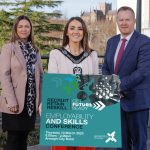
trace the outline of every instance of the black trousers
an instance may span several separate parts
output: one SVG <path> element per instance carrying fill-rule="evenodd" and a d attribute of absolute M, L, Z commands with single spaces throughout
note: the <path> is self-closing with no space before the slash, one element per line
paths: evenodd
<path fill-rule="evenodd" d="M 27 140 L 29 132 L 30 131 L 7 131 L 7 137 L 6 146 L 6 150 L 27 150 Z"/>

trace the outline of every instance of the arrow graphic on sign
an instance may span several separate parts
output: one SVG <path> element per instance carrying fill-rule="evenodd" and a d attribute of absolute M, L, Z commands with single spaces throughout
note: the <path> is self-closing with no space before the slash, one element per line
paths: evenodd
<path fill-rule="evenodd" d="M 98 102 L 93 103 L 93 108 L 101 111 L 101 110 L 105 108 L 105 104 L 100 101 L 96 101 Z"/>

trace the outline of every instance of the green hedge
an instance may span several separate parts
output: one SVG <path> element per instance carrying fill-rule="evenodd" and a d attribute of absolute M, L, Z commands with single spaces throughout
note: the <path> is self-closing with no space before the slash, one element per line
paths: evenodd
<path fill-rule="evenodd" d="M 39 126 L 35 128 L 36 129 L 31 132 L 30 133 L 28 139 L 28 146 L 37 145 L 39 142 Z M 0 150 L 5 150 L 6 140 L 6 132 L 2 132 L 1 128 L 0 131 Z"/>

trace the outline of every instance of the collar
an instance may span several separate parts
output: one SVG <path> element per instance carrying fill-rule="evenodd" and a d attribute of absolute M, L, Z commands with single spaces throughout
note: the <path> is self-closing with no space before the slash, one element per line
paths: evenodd
<path fill-rule="evenodd" d="M 128 41 L 129 41 L 134 32 L 134 31 L 130 33 L 125 39 Z M 124 38 L 120 33 L 120 40 Z"/>

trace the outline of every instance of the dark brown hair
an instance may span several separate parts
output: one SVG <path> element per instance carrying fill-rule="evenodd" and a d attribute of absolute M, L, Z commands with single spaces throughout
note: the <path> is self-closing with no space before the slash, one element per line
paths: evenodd
<path fill-rule="evenodd" d="M 74 20 L 75 20 L 79 21 L 82 25 L 83 31 L 83 39 L 81 41 L 81 47 L 84 49 L 82 50 L 89 51 L 91 50 L 88 43 L 88 33 L 87 28 L 85 22 L 81 19 L 83 18 L 77 17 L 73 17 L 71 18 L 70 18 L 65 26 L 63 36 L 63 41 L 62 45 L 63 47 L 67 45 L 69 43 L 69 39 L 67 35 L 68 28 L 70 23 Z"/>
<path fill-rule="evenodd" d="M 117 12 L 117 14 L 121 11 L 127 11 L 127 10 L 131 12 L 132 12 L 134 19 L 135 17 L 135 12 L 134 11 L 131 7 L 125 6 L 121 7 L 120 7 Z"/>
<path fill-rule="evenodd" d="M 10 41 L 13 42 L 17 42 L 15 41 L 20 40 L 20 38 L 17 33 L 17 27 L 18 25 L 21 20 L 27 20 L 29 22 L 31 29 L 30 34 L 28 38 L 28 41 L 31 41 L 34 48 L 38 51 L 38 50 L 35 45 L 34 41 L 33 32 L 33 27 L 31 21 L 27 16 L 23 15 L 22 15 L 18 17 L 17 18 L 15 22 L 13 27 L 12 34 Z"/>

